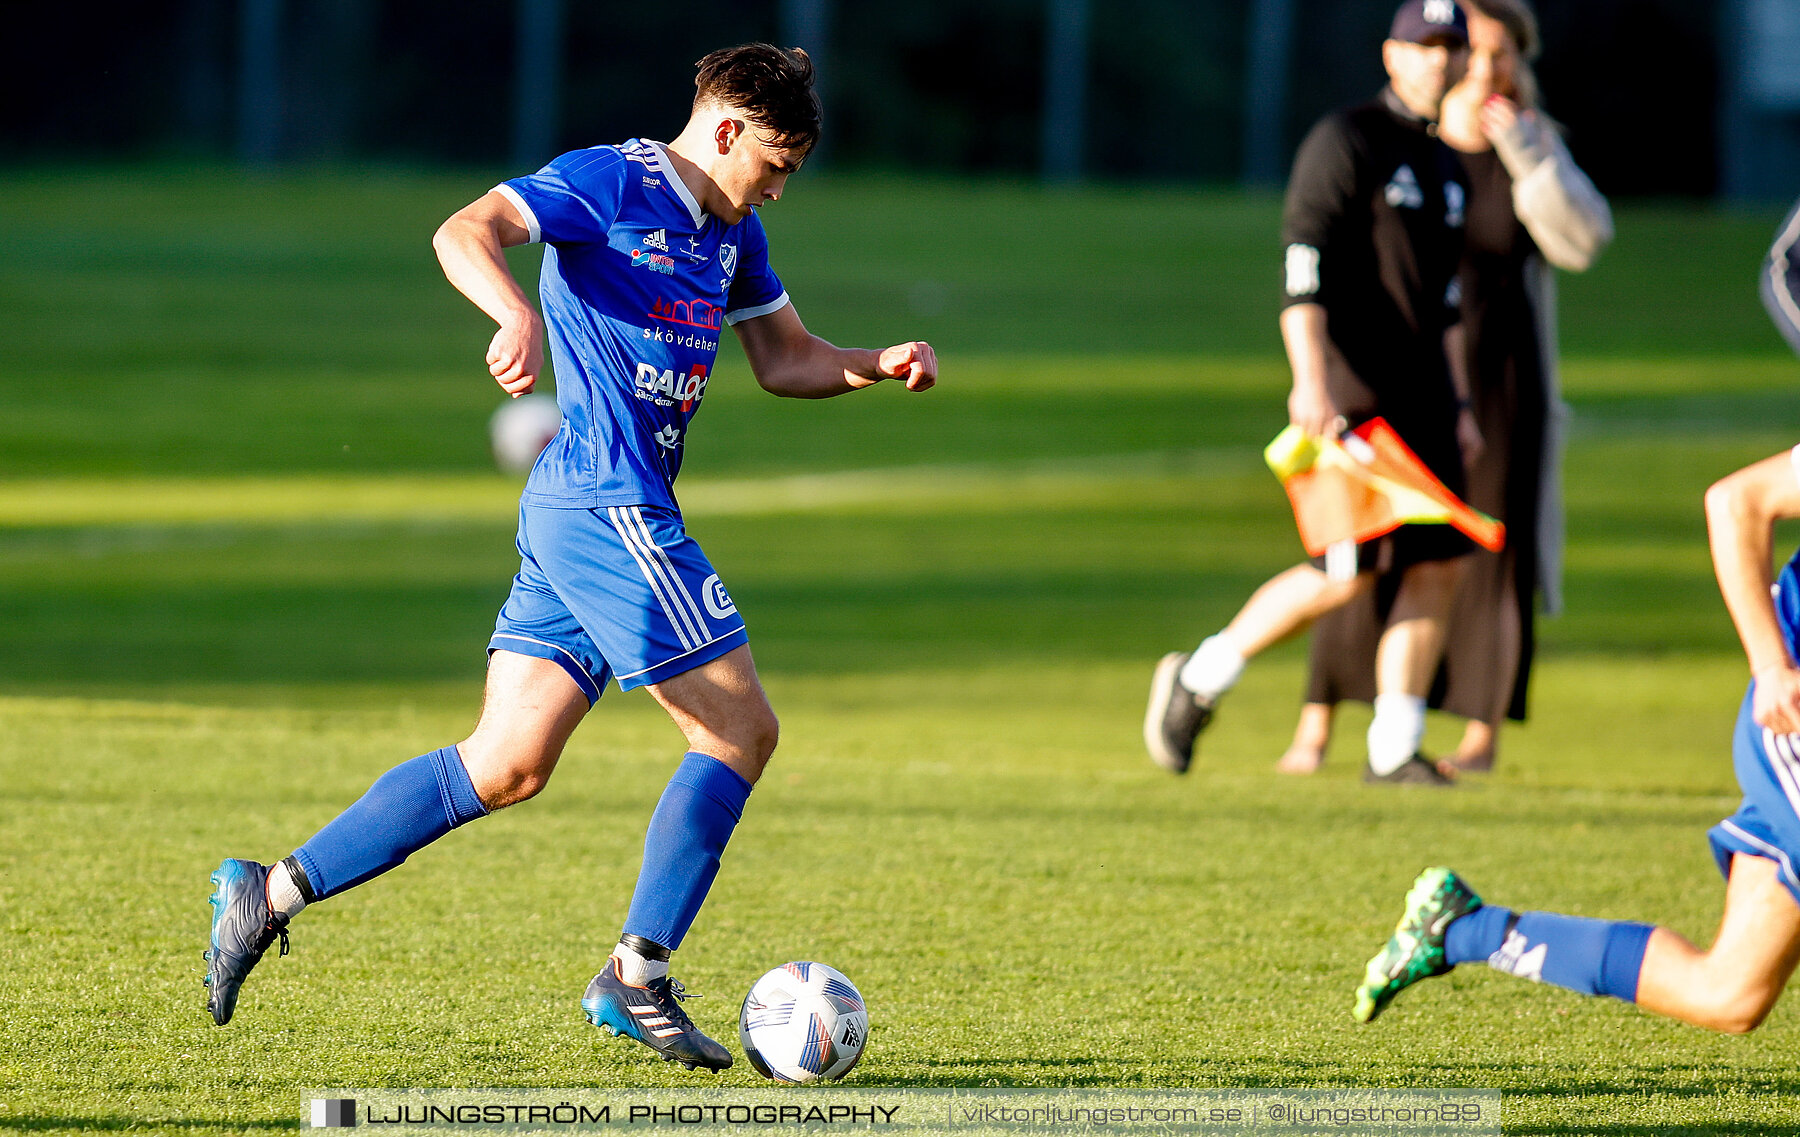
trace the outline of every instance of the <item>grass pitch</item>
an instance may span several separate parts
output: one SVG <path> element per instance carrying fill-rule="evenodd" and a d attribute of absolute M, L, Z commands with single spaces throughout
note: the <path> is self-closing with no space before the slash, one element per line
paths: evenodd
<path fill-rule="evenodd" d="M 1144 760 L 1137 730 L 1150 664 L 1219 625 L 1255 584 L 1299 555 L 1281 494 L 1257 454 L 1281 424 L 1286 378 L 1274 331 L 1273 203 L 1219 194 L 820 182 L 804 185 L 768 219 L 780 269 L 811 328 L 843 343 L 931 337 L 944 355 L 944 387 L 922 398 L 883 388 L 824 404 L 784 403 L 756 393 L 734 348 L 725 348 L 682 484 L 691 523 L 744 611 L 785 735 L 680 962 L 697 1022 L 726 1037 L 747 984 L 784 959 L 822 958 L 854 977 L 871 1002 L 874 1036 L 855 1083 L 910 1086 L 1490 1086 L 1504 1089 L 1509 1132 L 1800 1132 L 1791 1006 L 1751 1037 L 1727 1039 L 1471 967 L 1411 992 L 1372 1027 L 1350 1021 L 1350 992 L 1420 866 L 1451 862 L 1497 903 L 1661 921 L 1704 943 L 1723 896 L 1702 831 L 1735 805 L 1727 739 L 1745 670 L 1708 571 L 1698 494 L 1714 476 L 1791 443 L 1796 365 L 1761 322 L 1750 277 L 1774 217 L 1622 209 L 1618 244 L 1591 276 L 1564 280 L 1570 401 L 1568 615 L 1545 624 L 1531 723 L 1507 730 L 1500 773 L 1453 794 L 1373 792 L 1356 784 L 1363 713 L 1347 710 L 1332 764 L 1314 780 L 1272 775 L 1297 705 L 1304 654 L 1291 646 L 1258 663 L 1206 738 L 1196 772 L 1173 780 Z M 19 318 L 0 415 L 0 1130 L 237 1132 L 298 1126 L 303 1091 L 316 1086 L 635 1086 L 690 1080 L 584 1024 L 575 1000 L 618 932 L 647 816 L 683 743 L 646 696 L 606 696 L 541 798 L 459 832 L 380 881 L 319 906 L 296 922 L 293 955 L 258 968 L 228 1029 L 201 1012 L 208 870 L 224 855 L 281 857 L 394 763 L 461 736 L 473 720 L 485 638 L 511 571 L 515 485 L 487 471 L 481 424 L 499 400 L 479 364 L 486 323 L 438 278 L 425 243 L 432 226 L 492 178 L 282 179 L 136 170 L 6 176 L 0 218 L 23 243 L 0 267 L 0 295 Z M 1166 234 L 1137 260 L 1122 259 L 1117 233 Z"/>

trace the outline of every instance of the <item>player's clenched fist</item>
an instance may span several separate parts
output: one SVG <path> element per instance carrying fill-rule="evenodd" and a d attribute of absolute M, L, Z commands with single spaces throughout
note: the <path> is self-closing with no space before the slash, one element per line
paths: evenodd
<path fill-rule="evenodd" d="M 523 327 L 503 325 L 492 338 L 486 358 L 491 373 L 501 388 L 515 398 L 531 391 L 542 368 L 543 348 L 539 325 L 533 322 Z"/>
<path fill-rule="evenodd" d="M 1780 734 L 1800 733 L 1800 670 L 1785 662 L 1755 672 L 1755 688 L 1752 701 L 1752 717 L 1758 725 Z"/>
<path fill-rule="evenodd" d="M 911 391 L 924 391 L 934 386 L 937 376 L 937 363 L 934 350 L 927 342 L 913 341 L 884 349 L 878 356 L 877 369 L 881 376 L 894 379 L 904 379 L 906 388 Z"/>

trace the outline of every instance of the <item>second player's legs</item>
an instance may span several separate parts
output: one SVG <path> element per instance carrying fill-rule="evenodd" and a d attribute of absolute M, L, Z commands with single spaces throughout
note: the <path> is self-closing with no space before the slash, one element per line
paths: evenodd
<path fill-rule="evenodd" d="M 1736 1034 L 1755 1029 L 1773 1006 L 1800 961 L 1800 906 L 1778 877 L 1776 863 L 1766 858 L 1739 854 L 1733 857 L 1721 925 L 1711 947 L 1702 952 L 1676 933 L 1659 926 L 1651 935 L 1638 981 L 1637 1003 L 1646 1008 L 1699 1026 Z"/>

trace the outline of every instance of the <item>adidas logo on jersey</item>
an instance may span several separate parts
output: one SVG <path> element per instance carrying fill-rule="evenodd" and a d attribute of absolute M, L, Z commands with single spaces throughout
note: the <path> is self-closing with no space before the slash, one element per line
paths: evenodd
<path fill-rule="evenodd" d="M 643 238 L 643 246 L 667 253 L 668 247 L 666 229 L 659 229 L 645 234 Z"/>
<path fill-rule="evenodd" d="M 1384 191 L 1386 203 L 1395 208 L 1420 209 L 1424 203 L 1424 196 L 1416 175 L 1407 164 L 1402 164 L 1396 171 Z"/>

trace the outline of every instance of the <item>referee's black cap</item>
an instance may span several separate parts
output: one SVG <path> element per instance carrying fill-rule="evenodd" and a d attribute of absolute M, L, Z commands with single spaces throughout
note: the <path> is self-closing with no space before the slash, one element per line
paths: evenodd
<path fill-rule="evenodd" d="M 1389 35 L 1390 39 L 1419 44 L 1438 41 L 1451 41 L 1466 44 L 1468 40 L 1467 19 L 1461 7 L 1453 0 L 1406 0 L 1396 12 Z"/>

